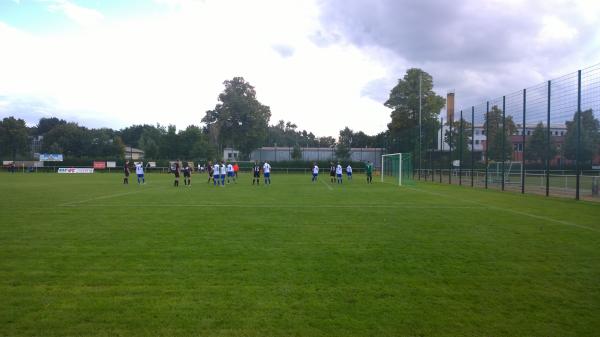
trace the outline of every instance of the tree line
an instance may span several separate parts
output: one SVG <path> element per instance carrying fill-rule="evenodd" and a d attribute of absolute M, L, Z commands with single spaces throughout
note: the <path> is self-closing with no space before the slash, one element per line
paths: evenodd
<path fill-rule="evenodd" d="M 300 129 L 290 121 L 280 120 L 271 125 L 271 109 L 257 100 L 255 88 L 241 76 L 223 82 L 224 88 L 214 108 L 205 112 L 200 121 L 203 125 L 191 125 L 180 131 L 173 125 L 134 125 L 118 130 L 106 128 L 92 129 L 57 118 L 41 118 L 36 127 L 27 127 L 22 119 L 7 117 L 0 122 L 0 155 L 9 158 L 27 157 L 31 137 L 43 136 L 41 152 L 60 153 L 72 158 L 123 158 L 125 144 L 144 150 L 146 159 L 214 159 L 220 157 L 223 148 L 230 147 L 239 150 L 242 158 L 247 158 L 252 151 L 263 146 L 293 147 L 292 158 L 301 160 L 301 147 L 334 147 L 338 159 L 348 159 L 351 147 L 381 147 L 389 152 L 418 153 L 424 155 L 438 148 L 438 133 L 441 127 L 440 114 L 445 105 L 445 99 L 433 92 L 433 77 L 422 69 L 412 68 L 393 87 L 384 105 L 391 109 L 390 120 L 386 129 L 375 135 L 368 135 L 361 131 L 354 131 L 347 127 L 340 130 L 336 138 L 330 136 L 318 137 L 312 132 Z M 486 116 L 483 127 L 487 130 L 488 159 L 498 161 L 511 158 L 513 150 L 509 137 L 515 134 L 517 127 L 510 116 L 503 117 L 502 109 L 494 105 Z M 599 152 L 600 136 L 598 122 L 591 110 L 582 112 L 581 158 L 584 162 L 589 161 Z M 528 159 L 539 160 L 559 152 L 552 138 L 548 148 L 544 124 L 539 124 L 527 141 Z M 451 145 L 454 151 L 462 149 L 464 159 L 469 157 L 470 132 L 460 132 L 460 121 L 449 121 L 443 137 L 446 143 Z M 561 149 L 567 159 L 574 159 L 577 143 L 575 123 L 577 113 L 571 121 L 566 122 L 565 146 Z M 471 124 L 463 120 L 463 131 L 471 129 Z"/>

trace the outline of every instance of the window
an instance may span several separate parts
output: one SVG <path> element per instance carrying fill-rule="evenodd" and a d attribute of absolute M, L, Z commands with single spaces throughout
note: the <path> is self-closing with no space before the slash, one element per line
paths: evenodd
<path fill-rule="evenodd" d="M 480 144 L 480 141 L 479 140 L 475 140 L 475 144 Z"/>
<path fill-rule="evenodd" d="M 531 136 L 531 132 L 529 129 L 527 132 L 528 137 L 530 134 Z"/>
<path fill-rule="evenodd" d="M 482 135 L 485 135 L 485 131 L 483 129 L 481 132 Z"/>

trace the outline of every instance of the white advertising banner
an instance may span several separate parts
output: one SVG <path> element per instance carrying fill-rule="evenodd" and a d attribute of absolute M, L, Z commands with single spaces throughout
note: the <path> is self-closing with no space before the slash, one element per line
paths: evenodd
<path fill-rule="evenodd" d="M 106 163 L 106 167 L 109 168 L 115 168 L 116 166 L 116 162 L 114 161 L 107 161 Z"/>
<path fill-rule="evenodd" d="M 94 169 L 92 168 L 59 168 L 58 171 L 58 173 L 67 174 L 89 174 L 94 173 Z"/>
<path fill-rule="evenodd" d="M 40 154 L 39 156 L 39 160 L 42 161 L 63 161 L 63 155 L 61 154 Z"/>

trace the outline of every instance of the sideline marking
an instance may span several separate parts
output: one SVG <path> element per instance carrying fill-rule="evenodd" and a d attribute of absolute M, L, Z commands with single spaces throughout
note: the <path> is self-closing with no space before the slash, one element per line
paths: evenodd
<path fill-rule="evenodd" d="M 318 180 L 322 183 L 331 191 L 333 190 L 333 188 L 322 180 Z"/>
<path fill-rule="evenodd" d="M 502 211 L 515 214 L 527 216 L 533 218 L 547 221 L 568 226 L 580 228 L 589 230 L 595 232 L 600 233 L 600 230 L 594 228 L 565 221 L 559 220 L 544 216 L 534 214 L 522 211 L 518 211 L 510 209 L 486 204 L 471 200 L 466 199 L 462 199 L 462 201 L 467 202 L 491 209 Z M 454 198 L 446 194 L 427 191 L 412 187 L 408 188 L 419 192 L 448 198 L 454 200 Z"/>
<path fill-rule="evenodd" d="M 68 202 L 63 203 L 58 205 L 60 207 L 65 207 L 74 206 L 92 201 L 105 199 L 109 199 L 115 197 L 140 193 L 144 191 L 145 190 L 137 190 L 135 191 L 125 192 L 107 195 L 99 196 L 87 199 Z"/>

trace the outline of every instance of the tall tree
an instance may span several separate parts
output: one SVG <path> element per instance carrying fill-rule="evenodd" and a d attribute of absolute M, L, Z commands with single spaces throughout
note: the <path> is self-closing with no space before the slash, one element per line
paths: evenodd
<path fill-rule="evenodd" d="M 403 79 L 399 79 L 397 84 L 391 91 L 388 99 L 384 105 L 389 108 L 393 109 L 391 116 L 391 122 L 388 124 L 389 138 L 394 143 L 388 143 L 388 150 L 395 152 L 413 152 L 418 148 L 419 136 L 419 76 L 421 79 L 421 98 L 422 106 L 421 112 L 422 140 L 422 149 L 425 150 L 432 146 L 431 141 L 432 137 L 425 136 L 437 130 L 438 126 L 438 116 L 445 103 L 445 99 L 435 94 L 433 90 L 433 81 L 432 76 L 420 69 L 412 68 L 407 71 Z"/>
<path fill-rule="evenodd" d="M 16 159 L 18 154 L 24 154 L 28 149 L 28 130 L 24 120 L 15 118 L 11 116 L 12 117 L 7 117 L 0 121 L 0 154 L 10 156 L 11 159 Z"/>
<path fill-rule="evenodd" d="M 42 148 L 45 151 L 60 149 L 65 156 L 74 157 L 78 157 L 85 156 L 92 143 L 91 137 L 85 128 L 81 127 L 75 123 L 69 123 L 65 124 L 59 125 L 52 129 L 44 136 Z"/>
<path fill-rule="evenodd" d="M 528 137 L 526 145 L 526 152 L 527 160 L 538 161 L 544 161 L 547 155 L 551 160 L 558 153 L 556 143 L 554 139 L 550 136 L 550 146 L 548 149 L 547 133 L 547 129 L 541 121 L 537 125 L 532 134 Z"/>
<path fill-rule="evenodd" d="M 342 160 L 348 160 L 350 157 L 351 146 L 353 139 L 353 132 L 350 128 L 346 127 L 344 129 L 340 130 L 339 135 L 338 142 L 336 148 L 335 154 L 337 159 Z"/>
<path fill-rule="evenodd" d="M 36 131 L 37 136 L 38 135 L 44 135 L 55 127 L 61 125 L 63 125 L 67 123 L 65 120 L 59 119 L 55 117 L 50 117 L 52 118 L 41 118 L 38 123 Z"/>
<path fill-rule="evenodd" d="M 208 111 L 202 120 L 212 132 L 218 132 L 218 141 L 221 145 L 226 146 L 234 147 L 238 149 L 243 157 L 247 158 L 252 151 L 262 145 L 266 137 L 268 124 L 271 116 L 270 108 L 260 103 L 256 98 L 256 92 L 253 86 L 246 82 L 243 77 L 235 77 L 231 80 L 224 81 L 225 89 L 219 96 L 219 102 L 213 110 Z"/>
<path fill-rule="evenodd" d="M 491 108 L 490 112 L 485 116 L 484 129 L 487 130 L 486 139 L 488 150 L 488 159 L 495 161 L 507 161 L 511 159 L 513 149 L 512 144 L 510 141 L 510 135 L 513 135 L 516 131 L 516 126 L 511 116 L 506 116 L 505 120 L 506 124 L 503 133 L 503 118 L 502 110 L 496 105 Z M 504 153 L 501 151 L 504 146 Z"/>
<path fill-rule="evenodd" d="M 600 153 L 600 123 L 594 116 L 593 111 L 590 109 L 581 112 L 581 124 L 580 149 L 580 161 L 583 163 L 591 163 L 594 155 Z M 577 147 L 578 143 L 577 136 L 577 123 L 578 113 L 576 112 L 573 117 L 573 120 L 566 122 L 567 129 L 565 139 L 564 149 L 565 157 L 574 161 L 577 157 Z"/>
<path fill-rule="evenodd" d="M 297 144 L 296 143 L 293 147 L 291 155 L 291 158 L 294 160 L 301 160 L 302 158 L 302 152 L 300 146 Z"/>

